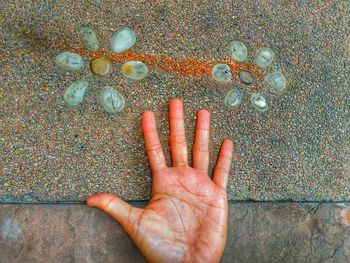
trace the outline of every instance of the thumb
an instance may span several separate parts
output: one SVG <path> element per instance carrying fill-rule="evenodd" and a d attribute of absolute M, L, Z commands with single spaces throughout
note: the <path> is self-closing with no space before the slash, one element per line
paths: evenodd
<path fill-rule="evenodd" d="M 98 193 L 100 194 L 95 194 L 89 197 L 87 201 L 87 205 L 98 208 L 105 212 L 117 220 L 129 235 L 132 235 L 132 226 L 135 226 L 135 223 L 139 218 L 142 212 L 142 209 L 135 207 L 130 205 L 113 194 L 107 193 Z"/>

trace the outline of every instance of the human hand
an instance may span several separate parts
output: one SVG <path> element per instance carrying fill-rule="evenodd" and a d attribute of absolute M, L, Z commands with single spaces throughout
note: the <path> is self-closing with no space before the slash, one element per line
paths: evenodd
<path fill-rule="evenodd" d="M 86 203 L 90 206 L 97 207 L 109 214 L 119 222 L 147 260 L 151 262 L 219 262 L 225 246 L 227 227 L 227 201 L 226 186 L 232 157 L 233 143 L 229 140 L 225 140 L 222 144 L 217 164 L 214 171 L 213 180 L 208 177 L 209 151 L 208 152 L 209 138 L 210 116 L 209 111 L 203 110 L 198 112 L 195 141 L 193 148 L 193 167 L 188 166 L 188 153 L 185 134 L 183 106 L 181 100 L 175 99 L 170 102 L 169 118 L 170 134 L 170 148 L 173 167 L 167 167 L 165 159 L 156 128 L 155 118 L 152 112 L 145 112 L 142 117 L 142 125 L 145 141 L 145 146 L 152 174 L 152 181 L 151 199 L 144 209 L 131 206 L 116 196 L 108 193 L 95 194 L 89 197 Z"/>

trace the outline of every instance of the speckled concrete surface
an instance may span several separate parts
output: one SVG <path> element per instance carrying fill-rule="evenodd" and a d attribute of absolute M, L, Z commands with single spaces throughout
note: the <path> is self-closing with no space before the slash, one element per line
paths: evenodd
<path fill-rule="evenodd" d="M 21 1 L 2 2 L 0 10 L 0 147 L 1 151 L 0 198 L 1 202 L 82 201 L 91 193 L 103 191 L 113 192 L 128 200 L 148 199 L 151 181 L 140 128 L 141 113 L 149 109 L 156 112 L 161 140 L 167 151 L 167 105 L 170 99 L 176 97 L 182 98 L 185 104 L 187 133 L 189 145 L 193 140 L 195 112 L 204 107 L 212 112 L 211 167 L 215 162 L 219 145 L 224 138 L 235 140 L 236 148 L 229 183 L 229 198 L 235 200 L 350 200 L 349 182 L 350 174 L 350 143 L 349 134 L 350 106 L 349 69 L 350 41 L 349 37 L 350 9 L 348 1 L 239 1 L 191 3 L 120 1 L 100 1 L 47 1 L 43 2 Z M 229 56 L 229 42 L 236 39 L 247 44 L 250 60 L 260 46 L 269 46 L 276 52 L 276 61 L 265 72 L 281 68 L 289 82 L 284 94 L 272 94 L 261 81 L 249 88 L 240 84 L 237 78 L 228 85 L 219 84 L 207 77 L 201 78 L 186 77 L 153 69 L 147 78 L 138 82 L 125 79 L 120 72 L 120 65 L 116 63 L 113 74 L 102 78 L 93 75 L 87 66 L 81 71 L 70 73 L 53 65 L 53 58 L 62 50 L 55 44 L 64 43 L 76 48 L 82 48 L 78 38 L 78 26 L 89 22 L 97 28 L 102 49 L 107 52 L 111 35 L 114 31 L 126 26 L 135 29 L 137 41 L 132 50 L 144 53 L 169 56 L 176 58 L 193 58 L 205 60 L 219 60 Z M 113 85 L 126 96 L 126 107 L 124 113 L 111 117 L 107 116 L 96 102 L 101 88 L 106 85 Z M 80 78 L 90 81 L 91 87 L 84 103 L 76 109 L 67 108 L 63 100 L 63 93 L 70 83 Z M 263 91 L 273 104 L 268 111 L 262 114 L 255 111 L 249 101 L 249 94 L 255 90 Z M 223 100 L 231 86 L 237 86 L 243 92 L 243 103 L 239 110 L 228 110 L 223 107 Z M 91 58 L 83 57 L 87 65 Z"/>

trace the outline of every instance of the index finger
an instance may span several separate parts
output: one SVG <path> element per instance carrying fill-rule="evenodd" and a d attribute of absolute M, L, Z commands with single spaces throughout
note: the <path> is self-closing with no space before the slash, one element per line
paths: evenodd
<path fill-rule="evenodd" d="M 166 168 L 166 163 L 164 153 L 162 149 L 157 131 L 156 126 L 155 118 L 153 112 L 148 111 L 143 113 L 142 120 L 142 126 L 145 142 L 145 146 L 150 166 L 152 173 L 154 173 L 163 169 Z"/>

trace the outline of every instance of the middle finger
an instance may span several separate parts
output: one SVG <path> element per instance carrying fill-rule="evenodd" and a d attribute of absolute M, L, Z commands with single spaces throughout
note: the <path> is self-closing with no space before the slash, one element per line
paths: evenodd
<path fill-rule="evenodd" d="M 170 136 L 169 140 L 173 166 L 186 166 L 188 163 L 188 153 L 184 125 L 184 120 L 183 105 L 180 99 L 175 99 L 170 101 L 169 108 L 169 116 Z"/>

